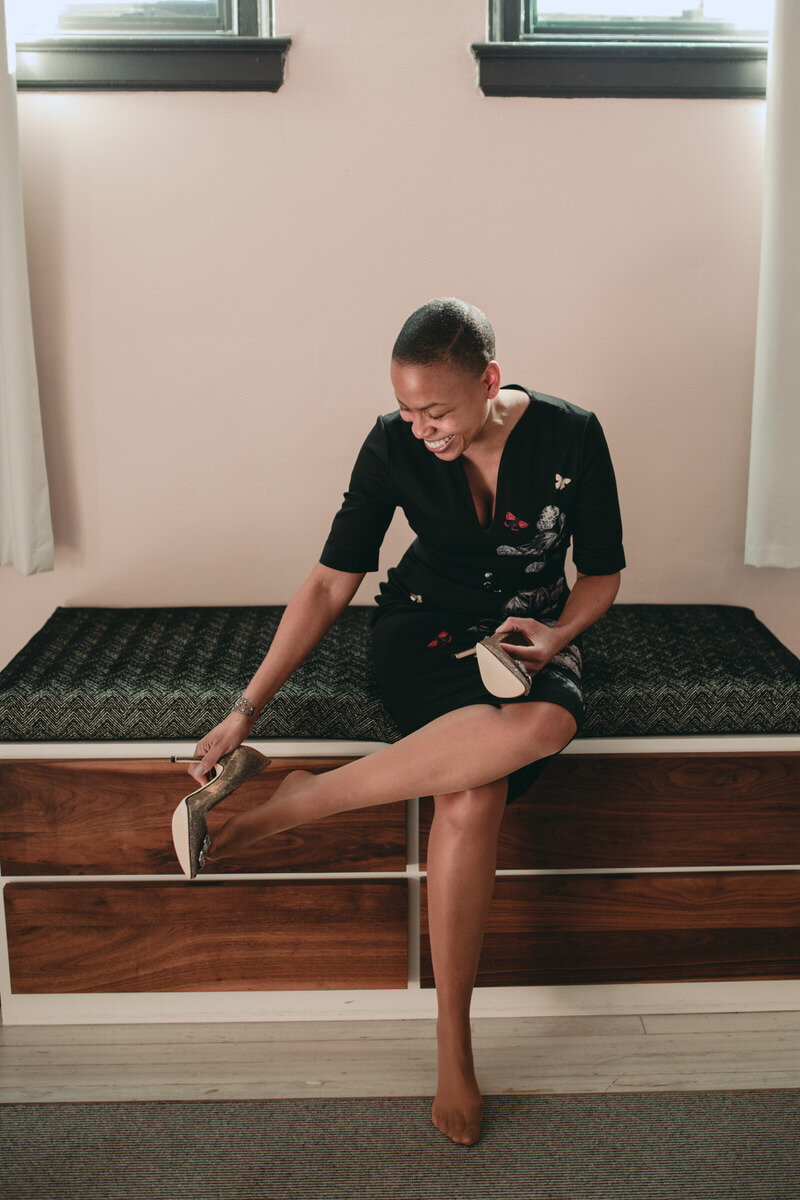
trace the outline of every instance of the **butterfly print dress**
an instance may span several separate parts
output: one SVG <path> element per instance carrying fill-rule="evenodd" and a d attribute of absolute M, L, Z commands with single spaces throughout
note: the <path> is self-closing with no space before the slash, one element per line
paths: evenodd
<path fill-rule="evenodd" d="M 615 475 L 604 433 L 596 414 L 573 403 L 515 384 L 508 385 L 528 395 L 528 403 L 504 443 L 499 466 L 494 511 L 487 526 L 480 523 L 461 455 L 448 461 L 429 451 L 397 410 L 379 416 L 359 451 L 341 507 L 334 518 L 319 560 L 325 566 L 351 573 L 378 571 L 380 546 L 398 506 L 417 537 L 381 583 L 371 624 L 373 659 L 383 700 L 404 736 L 446 712 L 471 704 L 504 704 L 546 700 L 562 705 L 575 716 L 579 731 L 585 719 L 580 634 L 533 675 L 529 696 L 500 701 L 483 687 L 475 656 L 454 657 L 494 631 L 509 616 L 528 616 L 552 627 L 560 616 L 569 595 L 563 564 L 571 540 L 574 566 L 585 575 L 613 574 L 625 567 L 621 519 Z M 507 804 L 524 792 L 555 755 L 534 761 L 509 774 Z"/>

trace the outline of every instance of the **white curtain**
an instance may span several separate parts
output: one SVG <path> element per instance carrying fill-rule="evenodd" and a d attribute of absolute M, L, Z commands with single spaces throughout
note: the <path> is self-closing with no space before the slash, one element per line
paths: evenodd
<path fill-rule="evenodd" d="M 0 97 L 0 565 L 12 565 L 24 576 L 53 570 L 54 549 L 33 338 L 20 173 L 17 104 L 14 46 L 9 44 L 4 0 L 0 0 L 0 39 L 2 90 Z"/>
<path fill-rule="evenodd" d="M 775 0 L 768 64 L 763 210 L 748 491 L 744 563 L 755 566 L 800 567 L 800 67 L 800 3 L 796 0 Z"/>

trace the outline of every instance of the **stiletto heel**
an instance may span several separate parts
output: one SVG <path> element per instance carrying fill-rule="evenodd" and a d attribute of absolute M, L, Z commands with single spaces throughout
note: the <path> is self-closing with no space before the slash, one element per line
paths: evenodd
<path fill-rule="evenodd" d="M 499 642 L 513 642 L 517 640 L 522 644 L 526 644 L 524 638 L 514 629 L 493 634 L 477 643 L 473 650 L 462 652 L 455 657 L 462 657 L 475 652 L 482 681 L 488 692 L 500 698 L 513 698 L 529 694 L 532 680 L 525 668 L 500 647 Z"/>
<path fill-rule="evenodd" d="M 172 838 L 177 857 L 184 874 L 192 880 L 202 868 L 211 843 L 206 824 L 206 813 L 248 779 L 256 775 L 272 762 L 252 746 L 241 745 L 231 752 L 222 755 L 213 768 L 213 778 L 182 799 L 174 811 L 172 819 Z M 171 762 L 199 761 L 198 756 L 188 757 L 172 756 Z"/>

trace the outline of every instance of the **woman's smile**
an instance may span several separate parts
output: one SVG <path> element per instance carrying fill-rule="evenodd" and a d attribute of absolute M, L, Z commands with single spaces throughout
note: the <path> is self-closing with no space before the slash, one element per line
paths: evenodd
<path fill-rule="evenodd" d="M 436 453 L 437 453 L 444 449 L 445 447 L 455 435 L 452 434 L 444 438 L 433 441 L 425 440 L 425 444 L 428 449 Z"/>

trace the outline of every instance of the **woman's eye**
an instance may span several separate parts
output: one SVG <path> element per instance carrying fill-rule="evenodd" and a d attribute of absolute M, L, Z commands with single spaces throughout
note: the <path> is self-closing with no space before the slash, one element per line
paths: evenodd
<path fill-rule="evenodd" d="M 431 414 L 431 419 L 435 421 L 441 420 L 445 416 L 449 414 L 446 412 L 441 414 Z M 405 415 L 408 410 L 400 409 L 401 415 Z"/>

